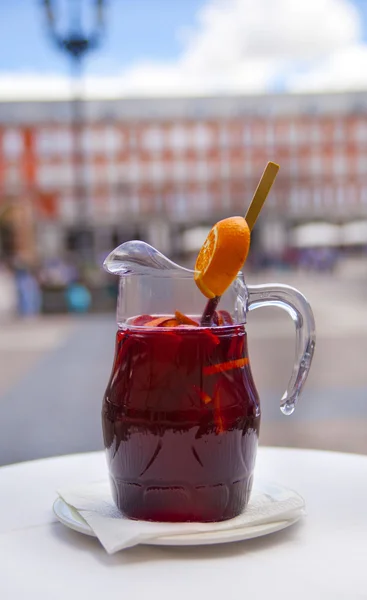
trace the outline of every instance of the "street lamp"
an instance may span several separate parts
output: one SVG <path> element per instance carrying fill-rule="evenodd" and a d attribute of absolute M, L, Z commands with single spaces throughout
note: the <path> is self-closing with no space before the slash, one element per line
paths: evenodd
<path fill-rule="evenodd" d="M 55 0 L 41 0 L 45 13 L 47 25 L 51 39 L 56 47 L 66 54 L 70 58 L 73 78 L 76 82 L 82 77 L 83 61 L 88 52 L 96 49 L 100 44 L 104 30 L 104 11 L 106 4 L 105 0 L 89 0 L 89 8 L 87 0 L 84 4 L 83 0 L 70 0 L 62 2 Z M 76 86 L 72 103 L 73 154 L 74 174 L 74 195 L 78 205 L 79 225 L 84 229 L 88 219 L 88 201 L 87 192 L 83 175 L 83 152 L 81 136 L 83 125 L 82 98 L 79 91 Z M 88 259 L 90 247 L 88 230 L 79 231 L 79 241 L 77 245 L 82 258 Z M 88 33 L 83 25 L 83 9 L 88 7 L 93 24 Z M 67 25 L 65 29 L 61 28 L 58 10 L 61 4 L 67 9 Z"/>
<path fill-rule="evenodd" d="M 68 5 L 70 7 L 69 18 L 70 30 L 65 32 L 60 32 L 56 22 L 55 0 L 43 0 L 43 5 L 45 10 L 47 23 L 49 28 L 52 39 L 57 47 L 68 54 L 72 59 L 74 65 L 80 65 L 81 61 L 88 52 L 98 47 L 100 43 L 104 27 L 104 16 L 105 0 L 95 0 L 90 3 L 94 6 L 94 26 L 88 35 L 83 31 L 82 16 L 82 0 L 69 0 Z"/>

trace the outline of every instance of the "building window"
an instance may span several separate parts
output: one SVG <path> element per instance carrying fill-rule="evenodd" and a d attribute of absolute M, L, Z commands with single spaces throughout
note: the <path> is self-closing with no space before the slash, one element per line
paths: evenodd
<path fill-rule="evenodd" d="M 229 183 L 224 183 L 221 187 L 221 194 L 220 192 L 221 200 L 221 207 L 226 210 L 230 210 L 231 200 L 230 188 L 228 184 Z"/>
<path fill-rule="evenodd" d="M 48 129 L 44 129 L 39 131 L 36 138 L 36 150 L 39 155 L 44 156 L 53 153 L 54 141 L 52 133 Z"/>
<path fill-rule="evenodd" d="M 308 143 L 308 126 L 302 122 L 298 122 L 297 125 L 297 142 L 299 145 L 303 145 L 307 143 Z"/>
<path fill-rule="evenodd" d="M 367 205 L 367 186 L 363 186 L 361 192 L 361 201 L 366 207 Z"/>
<path fill-rule="evenodd" d="M 164 137 L 162 129 L 155 127 L 149 127 L 144 132 L 142 141 L 144 149 L 154 152 L 158 152 L 162 150 L 164 146 Z"/>
<path fill-rule="evenodd" d="M 73 131 L 65 129 L 58 132 L 58 136 L 57 145 L 58 149 L 61 154 L 72 154 L 74 150 L 75 145 L 73 137 Z"/>
<path fill-rule="evenodd" d="M 307 188 L 300 188 L 298 198 L 298 205 L 301 212 L 304 210 L 309 211 L 309 202 L 310 196 L 309 189 Z"/>
<path fill-rule="evenodd" d="M 229 178 L 231 174 L 231 166 L 230 161 L 227 157 L 223 157 L 220 164 L 220 173 L 222 178 Z"/>
<path fill-rule="evenodd" d="M 11 188 L 15 188 L 19 186 L 22 182 L 22 174 L 21 169 L 19 169 L 18 165 L 10 165 L 6 168 L 5 173 L 5 185 Z"/>
<path fill-rule="evenodd" d="M 139 145 L 139 140 L 138 133 L 136 129 L 130 129 L 128 133 L 128 137 L 129 145 L 130 150 L 137 150 Z"/>
<path fill-rule="evenodd" d="M 207 165 L 208 171 L 208 177 L 211 181 L 212 180 L 216 179 L 218 176 L 220 165 L 219 161 L 215 160 L 209 160 Z"/>
<path fill-rule="evenodd" d="M 367 155 L 363 154 L 361 154 L 358 156 L 357 163 L 357 173 L 360 175 L 366 175 L 367 173 Z"/>
<path fill-rule="evenodd" d="M 177 151 L 182 151 L 187 147 L 188 143 L 188 132 L 186 128 L 179 125 L 175 125 L 171 130 L 169 134 L 169 143 L 170 147 Z"/>
<path fill-rule="evenodd" d="M 297 213 L 299 208 L 298 189 L 299 188 L 293 187 L 292 186 L 289 198 L 289 204 L 290 208 L 293 213 Z"/>
<path fill-rule="evenodd" d="M 357 205 L 358 197 L 357 189 L 355 185 L 349 184 L 346 188 L 346 198 L 348 205 L 353 206 Z"/>
<path fill-rule="evenodd" d="M 344 186 L 340 185 L 338 185 L 336 191 L 336 202 L 339 207 L 340 207 L 344 204 L 345 198 L 345 191 Z"/>
<path fill-rule="evenodd" d="M 244 127 L 243 134 L 243 142 L 245 147 L 251 146 L 252 144 L 252 133 L 251 126 L 250 124 L 246 124 Z"/>
<path fill-rule="evenodd" d="M 175 179 L 179 181 L 183 181 L 187 178 L 188 174 L 187 164 L 183 161 L 176 161 L 173 166 L 173 174 Z"/>
<path fill-rule="evenodd" d="M 335 123 L 333 135 L 334 141 L 336 143 L 342 143 L 345 139 L 345 134 L 344 125 L 342 121 L 338 121 Z"/>
<path fill-rule="evenodd" d="M 250 156 L 246 157 L 244 164 L 244 173 L 246 177 L 252 177 L 254 174 L 254 164 L 250 157 L 248 157 Z"/>
<path fill-rule="evenodd" d="M 367 142 L 367 123 L 365 122 L 361 122 L 357 124 L 355 131 L 355 137 L 356 141 L 360 143 L 363 143 Z"/>
<path fill-rule="evenodd" d="M 140 196 L 138 192 L 134 191 L 130 194 L 129 199 L 129 208 L 130 206 L 132 214 L 137 214 L 139 211 L 141 202 L 140 201 Z"/>
<path fill-rule="evenodd" d="M 319 123 L 313 123 L 310 128 L 310 142 L 313 144 L 320 144 L 322 139 L 321 129 Z"/>
<path fill-rule="evenodd" d="M 329 210 L 331 209 L 332 210 L 334 205 L 335 193 L 334 188 L 330 185 L 328 185 L 324 187 L 323 195 L 325 208 Z"/>
<path fill-rule="evenodd" d="M 105 146 L 105 140 L 104 131 L 97 130 L 92 128 L 85 128 L 81 133 L 81 144 L 83 153 L 87 155 L 91 155 L 97 153 L 104 153 L 106 149 Z"/>
<path fill-rule="evenodd" d="M 137 159 L 131 158 L 128 164 L 128 177 L 130 181 L 134 183 L 138 183 L 140 181 L 141 177 L 141 165 L 140 163 Z"/>
<path fill-rule="evenodd" d="M 290 123 L 289 130 L 289 143 L 292 145 L 297 145 L 297 144 L 299 140 L 298 131 L 297 127 L 295 123 Z"/>
<path fill-rule="evenodd" d="M 86 186 L 93 185 L 97 181 L 100 176 L 100 172 L 98 168 L 97 168 L 89 162 L 88 163 L 84 163 L 78 166 L 77 174 L 77 181 L 78 185 Z"/>
<path fill-rule="evenodd" d="M 162 182 L 165 178 L 165 166 L 163 162 L 161 161 L 156 160 L 149 163 L 149 178 L 153 181 L 157 183 L 158 183 Z"/>
<path fill-rule="evenodd" d="M 118 164 L 120 180 L 121 183 L 125 183 L 128 179 L 129 175 L 128 176 L 129 170 L 129 164 L 126 162 L 121 162 Z"/>
<path fill-rule="evenodd" d="M 55 182 L 55 170 L 53 166 L 48 164 L 43 164 L 38 167 L 37 172 L 37 182 L 40 187 L 47 188 L 53 187 Z"/>
<path fill-rule="evenodd" d="M 49 188 L 71 186 L 74 182 L 76 177 L 74 169 L 71 163 L 66 162 L 55 165 L 43 164 L 38 167 L 37 174 L 37 181 L 40 187 Z"/>
<path fill-rule="evenodd" d="M 299 175 L 299 161 L 298 156 L 291 156 L 289 162 L 289 169 L 291 177 L 298 177 Z"/>
<path fill-rule="evenodd" d="M 323 197 L 322 188 L 318 187 L 316 187 L 313 191 L 313 204 L 316 211 L 320 211 L 322 207 L 323 201 Z"/>
<path fill-rule="evenodd" d="M 343 175 L 347 174 L 348 168 L 348 164 L 346 155 L 344 153 L 336 152 L 333 159 L 334 174 L 337 175 Z"/>
<path fill-rule="evenodd" d="M 62 196 L 59 205 L 60 215 L 62 220 L 68 222 L 74 222 L 77 217 L 77 203 L 74 197 L 68 194 Z"/>
<path fill-rule="evenodd" d="M 315 154 L 311 156 L 310 161 L 310 171 L 311 175 L 316 176 L 318 176 L 323 174 L 323 162 L 322 158 L 320 154 Z"/>
<path fill-rule="evenodd" d="M 69 162 L 65 162 L 58 166 L 58 171 L 57 184 L 65 186 L 71 186 L 75 179 L 75 174 L 73 165 Z"/>
<path fill-rule="evenodd" d="M 24 146 L 23 141 L 23 137 L 20 131 L 13 129 L 9 129 L 4 132 L 3 137 L 3 152 L 6 159 L 16 159 L 22 154 Z"/>
<path fill-rule="evenodd" d="M 173 204 L 174 208 L 174 212 L 176 213 L 177 217 L 185 217 L 187 213 L 187 200 L 185 192 L 181 190 L 174 194 L 175 195 L 171 198 L 171 202 L 172 200 L 171 205 Z"/>
<path fill-rule="evenodd" d="M 107 165 L 107 179 L 109 184 L 112 185 L 117 184 L 119 183 L 120 175 L 120 169 L 118 164 L 114 162 L 109 162 Z"/>
<path fill-rule="evenodd" d="M 68 155 L 72 154 L 75 146 L 74 137 L 75 134 L 70 130 L 67 129 L 55 130 L 44 129 L 37 134 L 36 141 L 36 150 L 39 155 L 44 156 L 59 154 L 62 155 Z"/>
<path fill-rule="evenodd" d="M 276 134 L 275 136 L 276 140 L 276 144 L 280 145 L 287 144 L 288 144 L 289 138 L 289 131 L 288 124 L 287 124 L 283 122 L 280 122 L 276 124 Z"/>
<path fill-rule="evenodd" d="M 199 190 L 198 189 L 197 198 L 197 204 L 199 208 L 201 213 L 206 214 L 207 214 L 210 209 L 210 202 L 211 198 L 209 193 L 206 187 L 204 187 Z"/>
<path fill-rule="evenodd" d="M 266 144 L 269 148 L 270 147 L 274 146 L 275 142 L 275 132 L 274 125 L 270 123 L 268 123 L 266 129 Z"/>
<path fill-rule="evenodd" d="M 259 145 L 263 145 L 265 141 L 265 132 L 262 123 L 255 123 L 252 130 L 252 140 L 254 144 Z"/>
<path fill-rule="evenodd" d="M 202 124 L 197 124 L 194 130 L 194 143 L 196 147 L 200 150 L 204 150 L 208 148 L 211 144 L 212 138 L 210 130 L 206 125 Z"/>
<path fill-rule="evenodd" d="M 116 191 L 112 190 L 109 195 L 108 198 L 108 211 L 110 216 L 113 217 L 119 217 L 119 200 L 118 195 L 114 192 Z M 109 238 L 111 237 L 106 235 L 106 240 L 103 245 L 107 249 L 110 245 L 111 240 Z"/>
<path fill-rule="evenodd" d="M 203 160 L 201 160 L 196 162 L 196 175 L 198 180 L 204 181 L 208 180 L 209 176 L 209 171 L 207 162 Z"/>
<path fill-rule="evenodd" d="M 116 128 L 112 126 L 105 127 L 104 135 L 104 139 L 106 152 L 110 154 L 114 154 L 120 151 L 122 147 L 122 140 L 120 132 Z"/>
<path fill-rule="evenodd" d="M 223 148 L 228 148 L 230 145 L 230 138 L 229 133 L 227 127 L 223 125 L 223 126 L 220 127 L 219 134 L 219 145 Z"/>

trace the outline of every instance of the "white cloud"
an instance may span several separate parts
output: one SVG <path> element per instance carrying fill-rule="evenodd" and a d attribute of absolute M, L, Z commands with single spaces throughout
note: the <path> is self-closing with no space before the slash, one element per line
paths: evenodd
<path fill-rule="evenodd" d="M 184 62 L 190 63 L 193 68 L 231 68 L 234 63 L 244 63 L 251 58 L 306 59 L 321 55 L 347 45 L 355 40 L 360 34 L 360 26 L 358 14 L 354 6 L 346 0 L 212 0 L 203 7 L 198 16 L 199 26 L 188 38 L 188 45 Z"/>
<path fill-rule="evenodd" d="M 178 60 L 171 63 L 146 62 L 133 65 L 123 72 L 107 77 L 87 77 L 85 83 L 86 94 L 90 97 L 145 96 L 210 94 L 223 93 L 257 93 L 273 89 L 276 84 L 290 91 L 353 89 L 366 87 L 367 46 L 361 43 L 361 27 L 358 13 L 351 0 L 245 0 L 206 0 L 197 17 L 197 27 L 184 33 L 184 49 Z M 71 84 L 66 78 L 54 76 L 46 77 L 35 74 L 20 75 L 0 74 L 0 97 L 5 100 L 22 97 L 33 98 L 65 98 L 70 96 Z"/>
<path fill-rule="evenodd" d="M 296 73 L 289 77 L 287 84 L 287 88 L 294 92 L 333 91 L 362 90 L 367 88 L 367 44 L 355 44 L 342 49 L 330 55 L 322 61 L 320 61 L 306 72 Z"/>
<path fill-rule="evenodd" d="M 0 96 L 1 100 L 30 99 L 35 99 L 44 98 L 51 99 L 66 98 L 70 97 L 71 91 L 71 83 L 69 79 L 62 76 L 50 75 L 48 76 L 42 75 L 35 73 L 14 74 L 10 73 L 0 73 Z"/>

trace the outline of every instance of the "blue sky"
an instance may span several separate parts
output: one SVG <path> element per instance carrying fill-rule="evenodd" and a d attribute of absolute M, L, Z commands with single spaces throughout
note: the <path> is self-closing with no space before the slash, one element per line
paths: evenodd
<path fill-rule="evenodd" d="M 86 63 L 86 93 L 91 96 L 158 95 L 215 93 L 260 93 L 268 91 L 310 91 L 367 89 L 367 0 L 107 0 L 106 34 L 99 50 L 90 55 Z M 65 97 L 69 92 L 69 65 L 64 55 L 53 46 L 48 36 L 40 0 L 0 0 L 0 100 L 28 97 Z M 53 0 L 60 7 L 79 0 Z M 85 6 L 95 0 L 80 0 Z"/>
<path fill-rule="evenodd" d="M 204 0 L 108 0 L 106 16 L 107 27 L 103 43 L 98 53 L 90 56 L 88 67 L 90 71 L 103 72 L 121 68 L 131 63 L 148 57 L 158 60 L 172 60 L 183 50 L 178 32 L 181 28 L 194 26 L 197 12 Z M 1 0 L 0 5 L 0 71 L 36 71 L 45 73 L 53 71 L 67 73 L 67 64 L 65 59 L 52 45 L 47 37 L 44 18 L 40 0 Z M 92 4 L 93 0 L 82 0 L 86 4 Z"/>
<path fill-rule="evenodd" d="M 113 71 L 148 57 L 157 60 L 171 60 L 177 57 L 182 49 L 179 31 L 187 27 L 195 27 L 198 9 L 204 4 L 204 0 L 108 0 L 107 13 L 107 31 L 99 52 L 90 56 L 88 70 L 95 72 Z M 68 70 L 66 60 L 51 44 L 46 33 L 40 0 L 1 0 L 0 5 L 0 71 L 36 71 L 42 73 L 57 72 L 66 74 Z M 363 26 L 363 37 L 367 40 L 367 0 L 352 0 L 353 4 L 359 8 Z M 63 5 L 68 0 L 54 0 L 55 4 Z M 94 0 L 81 0 L 86 4 Z"/>

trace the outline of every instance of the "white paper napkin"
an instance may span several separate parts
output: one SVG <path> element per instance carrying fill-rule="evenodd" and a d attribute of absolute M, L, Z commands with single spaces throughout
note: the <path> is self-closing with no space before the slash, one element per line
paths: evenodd
<path fill-rule="evenodd" d="M 269 483 L 258 483 L 251 495 L 250 501 L 244 512 L 236 518 L 216 523 L 158 523 L 143 521 L 130 520 L 123 516 L 114 504 L 108 481 L 87 484 L 73 489 L 63 489 L 58 491 L 59 496 L 79 513 L 88 524 L 107 552 L 112 554 L 120 550 L 162 537 L 196 533 L 203 533 L 235 529 L 293 519 L 303 514 L 305 504 L 303 498 L 292 490 Z"/>

